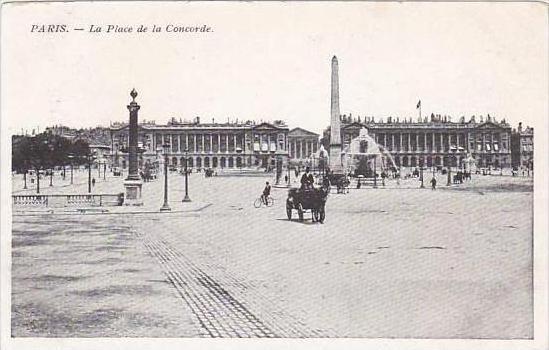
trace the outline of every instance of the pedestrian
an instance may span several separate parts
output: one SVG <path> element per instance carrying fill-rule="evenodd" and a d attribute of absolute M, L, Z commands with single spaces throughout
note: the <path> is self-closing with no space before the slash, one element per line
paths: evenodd
<path fill-rule="evenodd" d="M 95 178 L 92 178 L 92 187 L 96 186 L 95 185 L 95 181 L 96 182 Z"/>
<path fill-rule="evenodd" d="M 285 182 L 287 185 L 288 181 L 288 175 L 285 175 Z"/>
<path fill-rule="evenodd" d="M 430 182 L 431 182 L 432 188 L 432 190 L 436 190 L 436 184 L 437 182 L 435 177 L 433 177 Z"/>

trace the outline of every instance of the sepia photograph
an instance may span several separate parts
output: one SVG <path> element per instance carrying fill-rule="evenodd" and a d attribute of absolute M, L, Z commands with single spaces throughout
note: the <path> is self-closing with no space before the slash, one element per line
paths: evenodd
<path fill-rule="evenodd" d="M 548 71 L 548 7 L 542 2 L 242 2 L 116 1 L 2 2 L 1 15 L 1 270 L 1 345 L 7 349 L 140 348 L 242 348 L 547 349 Z"/>

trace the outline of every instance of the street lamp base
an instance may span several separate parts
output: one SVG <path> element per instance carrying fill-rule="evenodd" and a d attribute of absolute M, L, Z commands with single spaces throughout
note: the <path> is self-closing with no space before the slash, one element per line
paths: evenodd
<path fill-rule="evenodd" d="M 165 204 L 160 208 L 161 213 L 163 211 L 171 211 L 171 207 L 170 209 L 169 205 Z"/>
<path fill-rule="evenodd" d="M 183 198 L 182 202 L 191 202 L 191 200 L 188 195 L 185 195 L 184 200 Z"/>

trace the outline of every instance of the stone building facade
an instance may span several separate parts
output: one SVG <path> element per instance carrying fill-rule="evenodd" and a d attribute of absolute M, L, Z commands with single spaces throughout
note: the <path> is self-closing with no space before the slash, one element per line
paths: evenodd
<path fill-rule="evenodd" d="M 495 168 L 511 166 L 511 127 L 504 120 L 499 122 L 489 116 L 484 120 L 481 116 L 478 121 L 473 117 L 467 122 L 463 116 L 458 122 L 451 122 L 450 118 L 432 114 L 430 119 L 425 118 L 417 121 L 388 118 L 384 121 L 377 121 L 373 118 L 366 118 L 362 121 L 350 117 L 342 116 L 341 136 L 344 149 L 350 143 L 351 139 L 357 137 L 361 128 L 365 127 L 378 144 L 391 154 L 397 166 L 412 167 L 423 165 L 428 166 L 461 167 L 470 155 L 475 161 L 478 167 L 491 167 Z"/>
<path fill-rule="evenodd" d="M 522 123 L 519 123 L 518 128 L 513 130 L 512 135 L 512 159 L 513 167 L 517 168 L 533 170 L 534 148 L 534 132 L 533 128 L 528 126 L 525 128 L 522 127 Z"/>
<path fill-rule="evenodd" d="M 311 161 L 311 156 L 319 151 L 319 134 L 297 127 L 289 131 L 288 136 L 288 147 L 290 160 L 294 163 L 304 165 Z"/>
<path fill-rule="evenodd" d="M 288 155 L 288 128 L 281 120 L 270 123 L 265 122 L 257 124 L 253 122 L 202 123 L 198 117 L 191 122 L 172 120 L 165 125 L 157 125 L 153 123 L 140 123 L 139 128 L 139 140 L 138 144 L 140 151 L 139 164 L 140 168 L 147 164 L 157 164 L 163 156 L 163 145 L 168 145 L 168 161 L 170 167 L 183 167 L 186 150 L 188 158 L 188 167 L 197 168 L 233 168 L 252 167 L 271 168 L 275 166 L 275 158 L 287 162 Z M 111 154 L 113 166 L 126 168 L 127 162 L 128 126 L 123 124 L 113 124 L 111 128 Z"/>

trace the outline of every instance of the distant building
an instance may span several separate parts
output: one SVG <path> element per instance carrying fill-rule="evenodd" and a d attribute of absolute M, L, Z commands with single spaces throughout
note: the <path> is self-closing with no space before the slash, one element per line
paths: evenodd
<path fill-rule="evenodd" d="M 512 135 L 512 163 L 513 167 L 533 170 L 534 144 L 533 136 L 534 132 L 532 127 L 527 126 L 524 130 L 521 123 L 519 123 L 518 128 L 513 130 Z"/>
<path fill-rule="evenodd" d="M 111 148 L 110 146 L 106 145 L 90 144 L 89 147 L 90 151 L 96 158 L 97 159 L 103 161 L 110 160 Z"/>
<path fill-rule="evenodd" d="M 72 140 L 76 139 L 78 135 L 78 131 L 75 129 L 64 126 L 54 125 L 56 126 L 50 127 L 46 127 L 45 132 L 49 134 L 59 136 Z"/>
<path fill-rule="evenodd" d="M 45 128 L 45 133 L 49 134 L 63 137 L 68 139 L 72 141 L 79 140 L 86 140 L 89 144 L 104 145 L 109 145 L 109 134 L 110 136 L 109 128 L 103 127 L 83 128 L 77 129 L 59 125 L 54 126 Z"/>
<path fill-rule="evenodd" d="M 319 135 L 313 132 L 306 130 L 302 128 L 297 127 L 289 131 L 288 136 L 288 147 L 290 160 L 297 164 L 306 165 L 311 161 L 311 155 L 317 153 L 319 149 Z"/>
<path fill-rule="evenodd" d="M 143 167 L 146 163 L 153 165 L 158 162 L 163 155 L 163 145 L 169 145 L 168 152 L 169 165 L 173 167 L 183 167 L 185 153 L 187 149 L 189 159 L 188 166 L 194 168 L 232 168 L 249 167 L 274 168 L 276 158 L 280 158 L 286 164 L 288 156 L 288 128 L 283 121 L 265 122 L 257 124 L 251 121 L 243 122 L 219 122 L 203 123 L 198 116 L 192 121 L 178 121 L 173 118 L 165 125 L 159 125 L 149 122 L 139 124 L 139 136 L 138 143 L 141 153 L 139 157 L 139 166 Z M 113 124 L 110 129 L 111 158 L 114 166 L 126 168 L 128 163 L 126 150 L 128 145 L 128 126 L 124 124 Z"/>
<path fill-rule="evenodd" d="M 462 116 L 458 122 L 452 122 L 450 117 L 432 114 L 430 118 L 422 118 L 421 120 L 403 119 L 388 117 L 385 122 L 380 119 L 376 120 L 372 117 L 367 117 L 362 121 L 345 115 L 341 117 L 342 122 L 341 133 L 343 148 L 350 144 L 351 139 L 357 137 L 361 128 L 366 128 L 369 135 L 393 157 L 396 166 L 415 167 L 423 164 L 427 166 L 462 167 L 466 159 L 470 156 L 474 158 L 478 167 L 511 167 L 511 127 L 503 120 L 499 122 L 489 116 L 485 119 L 481 116 L 478 121 L 473 115 L 468 122 Z"/>

